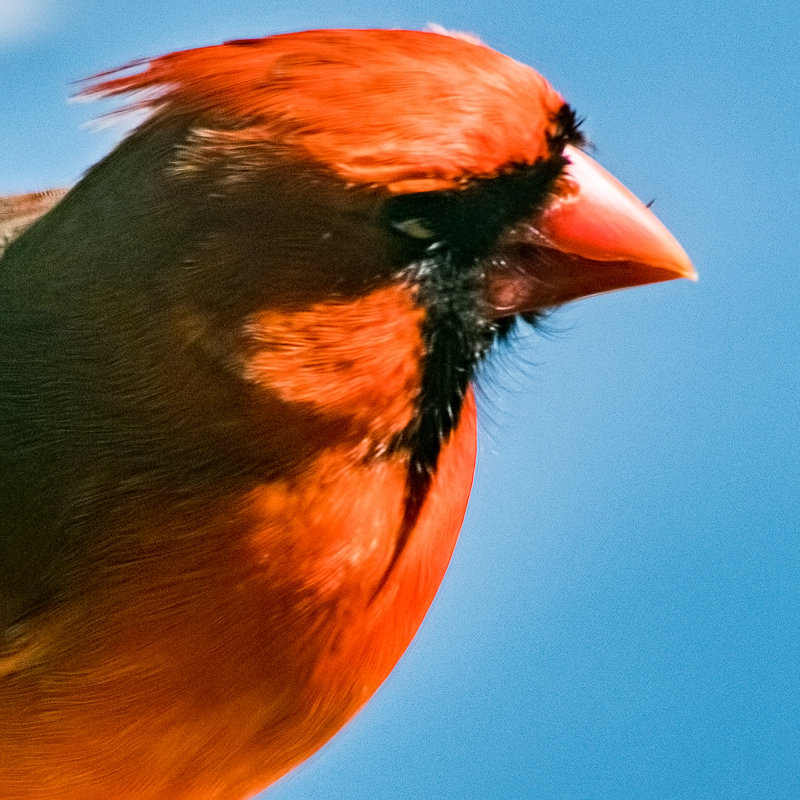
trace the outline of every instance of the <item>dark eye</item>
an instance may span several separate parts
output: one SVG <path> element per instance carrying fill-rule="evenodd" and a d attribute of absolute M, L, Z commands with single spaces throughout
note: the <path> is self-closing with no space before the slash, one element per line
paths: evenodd
<path fill-rule="evenodd" d="M 384 208 L 384 221 L 392 230 L 401 236 L 405 246 L 416 252 L 432 250 L 451 238 L 454 218 L 458 216 L 456 199 L 449 193 L 432 192 L 398 196 L 388 199 Z"/>
<path fill-rule="evenodd" d="M 503 230 L 525 218 L 530 218 L 547 204 L 552 188 L 565 167 L 566 159 L 559 153 L 531 164 L 512 165 L 505 171 L 491 177 L 477 179 L 455 189 L 394 196 L 386 199 L 381 213 L 383 222 L 392 232 L 399 249 L 399 257 L 409 261 L 445 247 L 459 261 L 470 262 L 491 252 Z M 570 110 L 564 113 L 567 123 L 572 118 Z"/>
<path fill-rule="evenodd" d="M 436 238 L 436 233 L 429 225 L 425 219 L 417 217 L 413 217 L 403 220 L 393 221 L 389 224 L 396 230 L 412 238 L 420 240 L 432 240 Z"/>
<path fill-rule="evenodd" d="M 393 228 L 408 221 L 416 220 L 425 227 L 433 231 L 452 214 L 453 208 L 456 204 L 455 192 L 427 192 L 395 196 L 388 199 L 385 208 L 386 219 Z"/>

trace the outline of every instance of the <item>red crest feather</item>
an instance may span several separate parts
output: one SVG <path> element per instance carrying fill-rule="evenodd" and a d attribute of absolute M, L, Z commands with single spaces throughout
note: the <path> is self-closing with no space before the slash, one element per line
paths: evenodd
<path fill-rule="evenodd" d="M 148 94 L 133 107 L 152 109 L 161 116 L 190 115 L 197 127 L 215 130 L 244 143 L 268 142 L 287 147 L 331 169 L 349 183 L 384 186 L 397 193 L 443 188 L 469 176 L 490 176 L 513 164 L 533 163 L 548 154 L 547 134 L 563 100 L 536 71 L 471 40 L 436 33 L 392 30 L 322 30 L 280 35 L 178 52 L 98 75 L 82 95 L 112 96 L 136 91 Z M 119 76 L 120 71 L 144 66 L 142 72 Z"/>

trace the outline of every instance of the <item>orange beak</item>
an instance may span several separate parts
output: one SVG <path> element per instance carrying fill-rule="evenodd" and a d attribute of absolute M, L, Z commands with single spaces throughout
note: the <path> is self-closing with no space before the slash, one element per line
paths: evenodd
<path fill-rule="evenodd" d="M 536 220 L 518 224 L 504 237 L 489 278 L 488 298 L 498 317 L 556 306 L 578 298 L 634 286 L 680 278 L 697 279 L 697 275 L 687 255 L 675 238 L 647 207 L 589 156 L 569 145 L 563 152 L 569 162 L 554 199 Z"/>

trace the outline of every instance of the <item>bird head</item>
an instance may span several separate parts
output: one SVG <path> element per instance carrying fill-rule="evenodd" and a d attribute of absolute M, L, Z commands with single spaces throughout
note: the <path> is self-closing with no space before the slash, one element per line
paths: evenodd
<path fill-rule="evenodd" d="M 625 287 L 696 275 L 684 251 L 653 213 L 580 149 L 586 144 L 572 108 L 537 72 L 465 36 L 390 30 L 322 30 L 230 42 L 134 63 L 91 80 L 82 93 L 89 96 L 137 95 L 130 108 L 147 110 L 150 116 L 108 160 L 94 168 L 84 183 L 105 186 L 102 203 L 109 203 L 109 188 L 125 172 L 129 219 L 149 211 L 146 251 L 136 262 L 171 263 L 166 290 L 172 322 L 182 328 L 183 343 L 256 392 L 256 440 L 262 462 L 278 469 L 295 468 L 328 444 L 346 443 L 355 460 L 402 452 L 408 463 L 407 531 L 413 527 L 444 444 L 458 424 L 466 392 L 478 363 L 520 315 L 531 322 L 568 300 Z M 140 169 L 144 151 L 150 152 L 147 170 Z M 170 235 L 158 234 L 168 218 Z"/>
<path fill-rule="evenodd" d="M 374 389 L 366 409 L 376 447 L 391 447 L 409 437 L 429 441 L 419 467 L 428 470 L 457 419 L 462 396 L 478 361 L 519 314 L 531 320 L 572 299 L 625 287 L 695 275 L 687 255 L 653 214 L 580 149 L 585 143 L 573 110 L 540 74 L 466 36 L 391 30 L 321 30 L 239 41 L 172 54 L 98 76 L 83 91 L 88 96 L 139 93 L 133 108 L 147 108 L 151 116 L 133 137 L 162 141 L 159 183 L 203 201 L 191 257 L 199 272 L 213 264 L 206 300 L 215 317 L 231 312 L 257 342 L 246 370 L 275 387 L 288 368 L 273 351 L 267 360 L 254 355 L 288 319 L 279 312 L 296 313 L 291 329 L 332 333 L 337 326 L 359 350 L 370 374 L 350 376 L 357 385 L 332 387 L 332 375 L 312 375 L 307 386 L 278 389 L 288 397 L 354 416 L 362 381 L 383 376 L 386 392 L 376 407 Z M 384 375 L 378 365 L 391 350 L 402 352 Z M 370 331 L 359 340 L 359 325 Z"/>

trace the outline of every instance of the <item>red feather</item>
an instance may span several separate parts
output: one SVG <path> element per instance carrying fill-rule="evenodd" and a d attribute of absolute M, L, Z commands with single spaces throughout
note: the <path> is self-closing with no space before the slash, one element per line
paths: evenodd
<path fill-rule="evenodd" d="M 546 133 L 554 128 L 553 118 L 564 100 L 532 69 L 479 44 L 431 32 L 330 30 L 295 33 L 190 50 L 128 65 L 123 70 L 145 66 L 144 71 L 115 78 L 113 72 L 101 75 L 83 94 L 104 96 L 141 91 L 150 95 L 135 106 L 157 108 L 162 115 L 188 116 L 227 131 L 214 142 L 223 147 L 282 146 L 328 166 L 346 181 L 389 188 L 396 192 L 422 191 L 494 174 L 512 164 L 533 164 L 548 153 Z"/>

